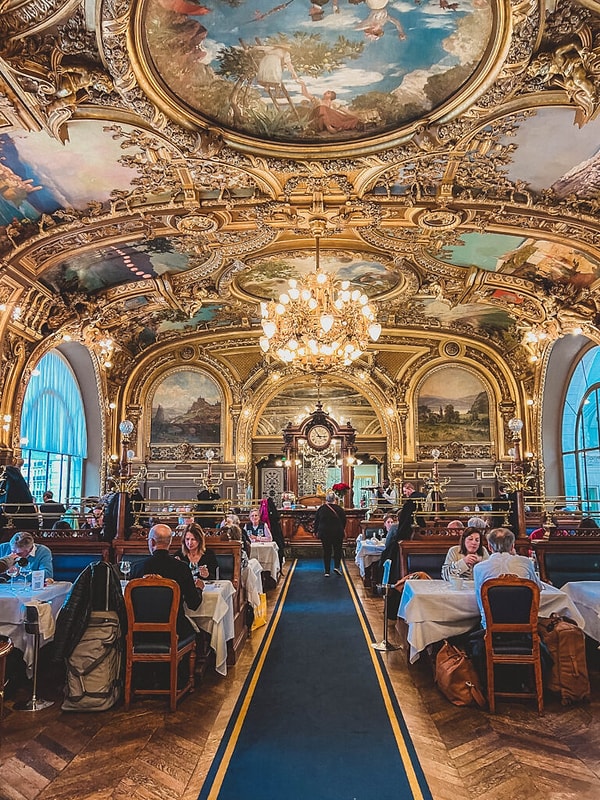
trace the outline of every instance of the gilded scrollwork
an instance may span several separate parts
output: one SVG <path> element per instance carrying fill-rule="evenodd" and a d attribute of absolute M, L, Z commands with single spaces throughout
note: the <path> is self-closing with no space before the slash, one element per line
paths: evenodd
<path fill-rule="evenodd" d="M 529 65 L 528 75 L 533 85 L 543 88 L 547 86 L 557 86 L 563 88 L 569 99 L 576 107 L 575 122 L 580 126 L 595 118 L 600 110 L 600 46 L 594 46 L 592 30 L 588 25 L 583 25 L 574 32 L 573 37 L 549 50 L 539 52 Z"/>

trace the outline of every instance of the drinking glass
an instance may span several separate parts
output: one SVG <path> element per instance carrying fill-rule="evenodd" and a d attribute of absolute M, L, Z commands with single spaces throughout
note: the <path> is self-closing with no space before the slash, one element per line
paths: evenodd
<path fill-rule="evenodd" d="M 11 591 L 16 592 L 15 585 L 15 579 L 19 576 L 20 572 L 20 567 L 16 564 L 14 564 L 6 570 L 6 574 L 10 577 L 10 581 Z"/>
<path fill-rule="evenodd" d="M 130 561 L 124 560 L 122 560 L 119 565 L 121 571 L 124 576 L 125 580 L 128 580 L 128 577 L 131 570 L 131 565 Z"/>

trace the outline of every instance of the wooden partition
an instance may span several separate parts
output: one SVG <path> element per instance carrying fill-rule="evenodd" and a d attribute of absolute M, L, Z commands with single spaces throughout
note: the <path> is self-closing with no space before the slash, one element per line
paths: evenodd
<path fill-rule="evenodd" d="M 558 536 L 545 539 L 532 540 L 531 547 L 537 558 L 541 579 L 559 588 L 569 581 L 579 581 L 600 580 L 600 536 L 578 536 Z"/>
<path fill-rule="evenodd" d="M 449 549 L 460 542 L 460 536 L 450 535 L 445 535 L 418 539 L 404 540 L 399 542 L 400 556 L 400 577 L 404 577 L 414 572 L 421 571 L 425 572 L 435 579 L 441 579 L 441 569 Z"/>
<path fill-rule="evenodd" d="M 60 532 L 53 531 L 34 533 L 35 542 L 49 547 L 52 553 L 54 580 L 74 582 L 80 573 L 90 564 L 99 561 L 110 562 L 112 557 L 110 542 L 100 541 L 97 534 L 90 534 L 89 530 L 79 530 L 71 529 L 68 536 L 60 535 L 52 535 Z"/>
<path fill-rule="evenodd" d="M 280 510 L 280 516 L 283 534 L 286 544 L 291 546 L 298 545 L 311 545 L 320 546 L 320 542 L 314 534 L 314 522 L 317 508 L 297 508 Z M 361 522 L 366 514 L 365 509 L 356 508 L 345 509 L 347 519 L 345 533 L 345 543 L 353 543 L 361 532 Z"/>

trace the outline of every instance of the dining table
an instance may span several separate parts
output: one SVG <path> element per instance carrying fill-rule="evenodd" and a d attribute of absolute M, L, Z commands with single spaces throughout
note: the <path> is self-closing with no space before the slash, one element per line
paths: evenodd
<path fill-rule="evenodd" d="M 52 582 L 37 590 L 33 590 L 30 582 L 22 582 L 0 584 L 0 634 L 9 637 L 15 647 L 22 651 L 28 677 L 32 677 L 34 654 L 34 635 L 26 633 L 25 626 L 25 609 L 28 604 L 44 604 L 50 608 L 51 617 L 48 615 L 46 624 L 40 624 L 40 646 L 44 645 L 52 641 L 54 634 L 54 623 L 66 597 L 71 589 L 72 583 L 65 581 Z M 42 623 L 43 617 L 40 613 L 40 623 Z"/>
<path fill-rule="evenodd" d="M 600 642 L 600 581 L 573 581 L 565 584 L 561 587 L 563 592 L 569 597 L 583 618 L 583 629 L 586 634 L 597 642 Z"/>
<path fill-rule="evenodd" d="M 359 570 L 360 577 L 364 579 L 369 569 L 373 563 L 378 563 L 385 548 L 385 540 L 381 540 L 374 538 L 363 539 L 360 535 L 356 543 L 355 562 Z"/>
<path fill-rule="evenodd" d="M 248 601 L 253 608 L 257 608 L 260 604 L 260 595 L 263 591 L 262 582 L 262 574 L 263 568 L 260 562 L 255 558 L 251 558 L 248 562 L 247 566 L 242 569 L 242 585 L 246 592 L 246 596 Z"/>
<path fill-rule="evenodd" d="M 266 542 L 252 542 L 251 545 L 250 559 L 257 559 L 260 563 L 264 572 L 269 572 L 274 580 L 278 580 L 280 573 L 279 549 L 276 543 L 271 540 Z"/>
<path fill-rule="evenodd" d="M 414 664 L 421 654 L 428 646 L 448 638 L 469 632 L 475 628 L 480 620 L 480 615 L 473 581 L 462 581 L 462 588 L 453 588 L 449 582 L 441 580 L 411 580 L 405 582 L 397 615 L 407 624 L 407 640 L 409 647 L 409 661 Z M 548 617 L 553 613 L 569 616 L 583 629 L 584 619 L 572 600 L 566 592 L 544 583 L 540 596 L 539 616 Z"/>
<path fill-rule="evenodd" d="M 235 588 L 232 582 L 227 580 L 218 580 L 216 581 L 205 581 L 200 606 L 194 610 L 184 606 L 185 614 L 196 629 L 205 631 L 210 637 L 210 647 L 215 653 L 215 671 L 223 676 L 227 675 L 227 642 L 234 638 L 234 617 L 233 598 L 235 594 Z"/>

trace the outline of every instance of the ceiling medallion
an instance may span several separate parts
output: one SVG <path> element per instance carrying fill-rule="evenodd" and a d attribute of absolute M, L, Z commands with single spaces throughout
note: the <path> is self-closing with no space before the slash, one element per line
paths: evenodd
<path fill-rule="evenodd" d="M 453 341 L 449 341 L 443 344 L 443 353 L 449 357 L 456 357 L 460 352 L 460 347 L 458 343 Z"/>
<path fill-rule="evenodd" d="M 381 332 L 381 325 L 377 322 L 375 312 L 369 304 L 367 295 L 356 289 L 351 291 L 349 281 L 336 282 L 331 274 L 320 271 L 319 256 L 319 236 L 316 241 L 316 270 L 302 281 L 291 279 L 287 291 L 281 294 L 278 302 L 261 303 L 263 336 L 259 339 L 263 353 L 271 355 L 282 362 L 308 372 L 320 372 L 340 365 L 349 366 L 362 355 L 370 341 L 377 341 Z"/>
<path fill-rule="evenodd" d="M 190 234 L 201 233 L 205 233 L 216 230 L 217 225 L 214 219 L 210 217 L 192 214 L 177 220 L 176 225 L 180 232 Z"/>
<path fill-rule="evenodd" d="M 447 209 L 439 209 L 435 210 L 423 212 L 415 221 L 420 227 L 435 230 L 450 230 L 455 228 L 464 221 L 464 215 L 458 212 Z"/>

